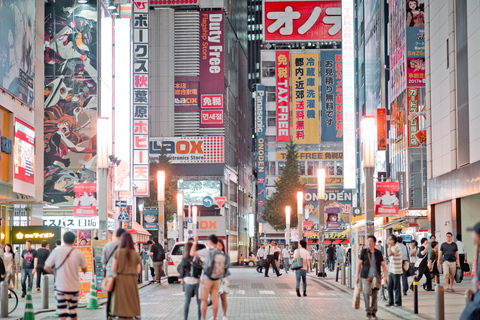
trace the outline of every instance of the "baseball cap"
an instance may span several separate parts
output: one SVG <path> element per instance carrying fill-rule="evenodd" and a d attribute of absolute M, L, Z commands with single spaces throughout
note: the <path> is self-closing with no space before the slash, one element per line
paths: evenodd
<path fill-rule="evenodd" d="M 480 234 L 480 222 L 479 222 L 477 223 L 472 227 L 468 228 L 467 227 L 467 231 L 474 231 L 475 233 Z"/>

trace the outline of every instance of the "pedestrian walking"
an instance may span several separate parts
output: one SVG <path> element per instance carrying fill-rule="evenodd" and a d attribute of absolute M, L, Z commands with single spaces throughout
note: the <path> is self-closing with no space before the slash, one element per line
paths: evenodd
<path fill-rule="evenodd" d="M 361 278 L 365 303 L 366 317 L 368 319 L 377 319 L 376 315 L 378 308 L 377 304 L 378 300 L 378 292 L 381 286 L 381 270 L 383 267 L 384 275 L 388 274 L 386 265 L 380 250 L 375 248 L 376 238 L 370 234 L 367 239 L 368 248 L 363 250 L 360 254 L 360 258 L 357 270 L 357 284 L 360 283 Z M 388 285 L 388 278 L 385 279 Z"/>
<path fill-rule="evenodd" d="M 433 291 L 432 286 L 431 275 L 428 266 L 428 248 L 430 245 L 427 238 L 422 238 L 421 241 L 421 245 L 419 249 L 418 250 L 418 258 L 421 259 L 418 270 L 418 282 L 420 281 L 423 276 L 424 274 L 426 278 L 426 280 L 425 287 L 426 291 Z M 417 263 L 418 265 L 418 260 Z"/>
<path fill-rule="evenodd" d="M 278 243 L 274 243 L 274 256 L 275 264 L 278 270 L 279 268 L 280 270 L 280 259 L 281 251 L 277 244 Z"/>
<path fill-rule="evenodd" d="M 460 267 L 458 249 L 457 245 L 453 241 L 453 236 L 451 232 L 447 232 L 446 237 L 447 241 L 443 243 L 440 247 L 439 255 L 437 264 L 442 264 L 442 258 L 444 258 L 443 267 L 446 285 L 445 292 L 453 292 L 453 285 L 455 277 L 456 271 L 456 266 Z"/>
<path fill-rule="evenodd" d="M 161 278 L 163 269 L 163 265 L 165 258 L 165 251 L 162 245 L 163 244 L 158 243 L 158 239 L 159 238 L 155 237 L 151 240 L 153 240 L 153 244 L 151 247 L 150 256 L 152 257 L 153 265 L 155 273 L 156 281 L 157 283 L 161 283 Z"/>
<path fill-rule="evenodd" d="M 263 264 L 262 260 L 264 259 L 265 251 L 265 246 L 262 244 L 259 249 L 258 248 L 256 259 L 257 257 L 257 264 L 258 264 L 257 268 L 257 272 L 262 273 L 263 266 L 261 265 Z"/>
<path fill-rule="evenodd" d="M 137 274 L 141 272 L 141 257 L 135 249 L 132 237 L 129 233 L 124 232 L 121 237 L 120 244 L 114 254 L 112 268 L 114 274 L 116 274 L 115 283 L 112 298 L 111 310 L 110 313 L 112 317 L 125 318 L 133 318 L 140 317 L 140 305 L 137 281 Z"/>
<path fill-rule="evenodd" d="M 15 262 L 15 254 L 13 253 L 13 249 L 11 245 L 10 244 L 6 244 L 3 249 L 4 251 L 4 259 L 5 273 L 5 282 L 6 280 L 9 286 L 9 289 L 14 289 L 15 275 L 15 269 L 16 271 Z"/>
<path fill-rule="evenodd" d="M 431 235 L 430 238 L 430 245 L 428 249 L 428 255 L 430 255 L 430 251 L 431 252 L 433 248 L 432 249 L 431 243 L 434 241 L 436 241 L 436 239 L 435 235 Z"/>
<path fill-rule="evenodd" d="M 120 244 L 121 237 L 126 231 L 120 227 L 116 232 L 116 240 L 106 244 L 103 250 L 102 259 L 102 263 L 105 267 L 105 277 L 111 277 L 115 276 L 113 269 L 113 256 Z M 106 306 L 107 320 L 110 314 L 110 309 L 112 298 L 112 293 L 110 290 L 107 294 L 107 302 Z"/>
<path fill-rule="evenodd" d="M 341 268 L 340 267 L 343 262 L 344 258 L 344 252 L 341 246 L 342 245 L 337 245 L 336 252 L 336 260 L 337 268 Z"/>
<path fill-rule="evenodd" d="M 284 268 L 287 275 L 289 270 L 290 264 L 290 259 L 291 253 L 288 243 L 282 251 L 282 253 Z"/>
<path fill-rule="evenodd" d="M 334 249 L 332 244 L 330 244 L 327 250 L 327 266 L 331 272 L 332 271 L 333 271 L 334 266 L 335 254 L 335 249 Z"/>
<path fill-rule="evenodd" d="M 271 264 L 271 266 L 272 266 L 275 273 L 276 273 L 277 277 L 281 276 L 283 274 L 280 274 L 276 266 L 274 258 L 275 248 L 275 244 L 274 240 L 271 240 L 269 245 L 266 246 L 265 251 L 264 257 L 266 260 L 265 275 L 263 276 L 268 277 L 268 272 Z"/>
<path fill-rule="evenodd" d="M 472 231 L 471 238 L 472 238 L 472 242 L 475 247 L 475 255 L 477 259 L 477 268 L 475 277 L 472 282 L 473 283 L 472 292 L 474 292 L 472 299 L 467 305 L 460 316 L 460 320 L 470 320 L 479 319 L 480 315 L 480 265 L 478 261 L 480 261 L 480 222 L 475 224 L 473 228 L 467 228 L 467 231 Z"/>
<path fill-rule="evenodd" d="M 76 250 L 74 246 L 75 238 L 75 234 L 69 231 L 63 235 L 65 246 L 61 246 L 52 251 L 45 263 L 44 268 L 48 273 L 55 273 L 55 297 L 57 301 L 57 311 L 61 320 L 64 320 L 68 317 L 75 320 L 77 316 L 77 307 L 80 287 L 79 276 L 79 267 L 85 273 L 87 270 L 87 263 L 84 255 L 80 250 Z"/>
<path fill-rule="evenodd" d="M 36 271 L 38 260 L 37 255 L 37 251 L 32 248 L 32 243 L 29 239 L 26 242 L 26 249 L 23 250 L 21 256 L 21 262 L 22 267 L 21 276 L 22 294 L 22 298 L 26 297 L 27 287 L 26 279 L 28 276 L 28 288 L 33 288 L 33 276 Z"/>
<path fill-rule="evenodd" d="M 387 253 L 390 258 L 390 262 L 388 267 L 389 275 L 388 287 L 389 301 L 387 305 L 388 306 L 400 307 L 402 305 L 401 288 L 401 277 L 403 273 L 402 262 L 402 254 L 400 246 L 398 244 L 396 235 L 391 234 L 388 240 L 388 248 Z"/>
<path fill-rule="evenodd" d="M 184 319 L 187 320 L 188 318 L 190 303 L 192 297 L 196 297 L 197 306 L 198 310 L 198 319 L 201 320 L 201 304 L 199 296 L 199 289 L 200 277 L 202 272 L 202 268 L 197 264 L 193 264 L 193 258 L 190 254 L 191 249 L 193 244 L 189 242 L 185 244 L 185 247 L 182 260 L 178 268 L 180 282 L 182 283 L 182 287 L 185 294 L 184 315 Z"/>
<path fill-rule="evenodd" d="M 44 240 L 44 242 L 43 240 L 41 246 L 42 247 L 37 250 L 37 254 L 38 260 L 36 270 L 36 278 L 37 292 L 40 292 L 41 276 L 47 274 L 45 270 L 44 269 L 45 262 L 47 259 L 50 253 L 48 249 L 46 249 L 48 242 Z"/>
<path fill-rule="evenodd" d="M 466 247 L 464 243 L 462 241 L 462 236 L 458 234 L 456 237 L 456 242 L 458 250 L 460 266 L 462 273 L 465 269 L 464 268 L 465 263 L 467 260 L 467 256 Z"/>
<path fill-rule="evenodd" d="M 294 260 L 297 258 L 302 258 L 303 262 L 303 264 L 302 268 L 295 270 L 296 278 L 296 292 L 298 297 L 301 297 L 300 290 L 300 281 L 303 281 L 303 297 L 307 296 L 306 293 L 307 284 L 306 281 L 306 276 L 308 267 L 307 266 L 310 256 L 310 252 L 306 249 L 307 245 L 305 240 L 301 240 L 300 243 L 300 247 L 294 251 Z"/>
<path fill-rule="evenodd" d="M 230 292 L 229 287 L 229 283 L 228 276 L 230 276 L 229 268 L 230 264 L 230 257 L 228 253 L 226 253 L 224 243 L 222 239 L 218 239 L 217 246 L 218 250 L 222 251 L 226 258 L 226 264 L 225 275 L 220 281 L 220 286 L 219 290 L 220 298 L 222 304 L 223 316 L 222 320 L 228 320 L 226 315 L 228 306 L 227 299 L 227 294 Z"/>
<path fill-rule="evenodd" d="M 383 257 L 385 253 L 384 251 L 384 247 L 381 240 L 378 240 L 378 244 L 377 245 L 379 250 L 381 251 L 382 255 Z"/>
<path fill-rule="evenodd" d="M 150 282 L 155 282 L 155 274 L 152 257 L 150 254 L 152 246 L 153 246 L 153 241 L 149 240 L 147 242 L 148 247 L 149 245 L 149 250 L 147 263 L 149 267 L 152 279 Z"/>
<path fill-rule="evenodd" d="M 397 238 L 398 242 L 398 246 L 400 247 L 402 254 L 402 283 L 403 295 L 407 296 L 408 286 L 408 277 L 407 272 L 409 269 L 409 254 L 406 246 L 403 242 L 403 238 L 400 236 Z"/>
<path fill-rule="evenodd" d="M 434 248 L 430 251 L 429 262 L 429 269 L 432 276 L 432 278 L 436 280 L 436 284 L 439 285 L 440 283 L 440 274 L 439 272 L 437 263 L 438 259 L 438 242 L 434 241 L 433 241 L 430 246 Z"/>

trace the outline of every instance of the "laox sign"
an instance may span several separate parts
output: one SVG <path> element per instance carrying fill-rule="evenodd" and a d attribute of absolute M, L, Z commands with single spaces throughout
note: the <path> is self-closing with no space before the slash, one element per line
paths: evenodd
<path fill-rule="evenodd" d="M 194 141 L 190 140 L 190 141 L 181 140 L 179 141 L 164 141 L 163 140 L 162 145 L 164 149 L 167 154 L 193 154 L 197 153 L 199 154 L 203 154 L 203 148 L 202 150 L 203 141 Z"/>

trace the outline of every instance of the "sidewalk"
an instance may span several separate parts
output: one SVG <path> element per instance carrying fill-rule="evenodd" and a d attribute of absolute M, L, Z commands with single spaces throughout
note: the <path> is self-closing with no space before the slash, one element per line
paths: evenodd
<path fill-rule="evenodd" d="M 418 289 L 418 307 L 419 315 L 414 315 L 414 296 L 413 291 L 408 291 L 407 296 L 402 296 L 402 308 L 393 308 L 385 306 L 386 302 L 379 299 L 378 304 L 379 308 L 389 312 L 403 319 L 435 319 L 436 315 L 436 307 L 435 292 L 428 292 L 423 289 L 424 277 L 419 284 Z M 464 295 L 466 290 L 472 287 L 472 277 L 465 276 L 462 283 L 454 283 L 453 287 L 454 291 L 453 293 L 449 292 L 444 292 L 445 319 L 452 320 L 458 320 L 462 311 L 465 307 L 465 299 Z M 325 280 L 330 284 L 347 291 L 351 294 L 354 292 L 346 286 L 341 285 L 341 278 L 337 283 L 335 280 L 335 273 L 329 271 Z M 441 275 L 440 283 L 445 289 L 445 283 L 443 275 Z M 362 301 L 361 308 L 364 308 L 364 303 Z"/>

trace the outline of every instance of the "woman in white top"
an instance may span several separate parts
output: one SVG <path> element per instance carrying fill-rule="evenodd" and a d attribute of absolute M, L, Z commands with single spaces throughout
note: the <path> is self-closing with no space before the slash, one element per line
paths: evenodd
<path fill-rule="evenodd" d="M 296 276 L 296 292 L 298 297 L 301 297 L 299 289 L 300 287 L 300 281 L 302 278 L 303 284 L 303 295 L 305 298 L 306 294 L 306 288 L 307 286 L 306 281 L 307 265 L 310 257 L 310 253 L 306 249 L 307 245 L 305 240 L 301 240 L 300 243 L 300 248 L 295 250 L 294 255 L 294 260 L 299 257 L 303 259 L 303 265 L 301 269 L 295 270 Z"/>
<path fill-rule="evenodd" d="M 12 247 L 10 244 L 6 244 L 3 249 L 4 253 L 3 252 L 3 257 L 6 275 L 5 273 L 5 280 L 9 285 L 9 289 L 14 289 L 14 282 L 15 268 L 14 255 Z"/>

